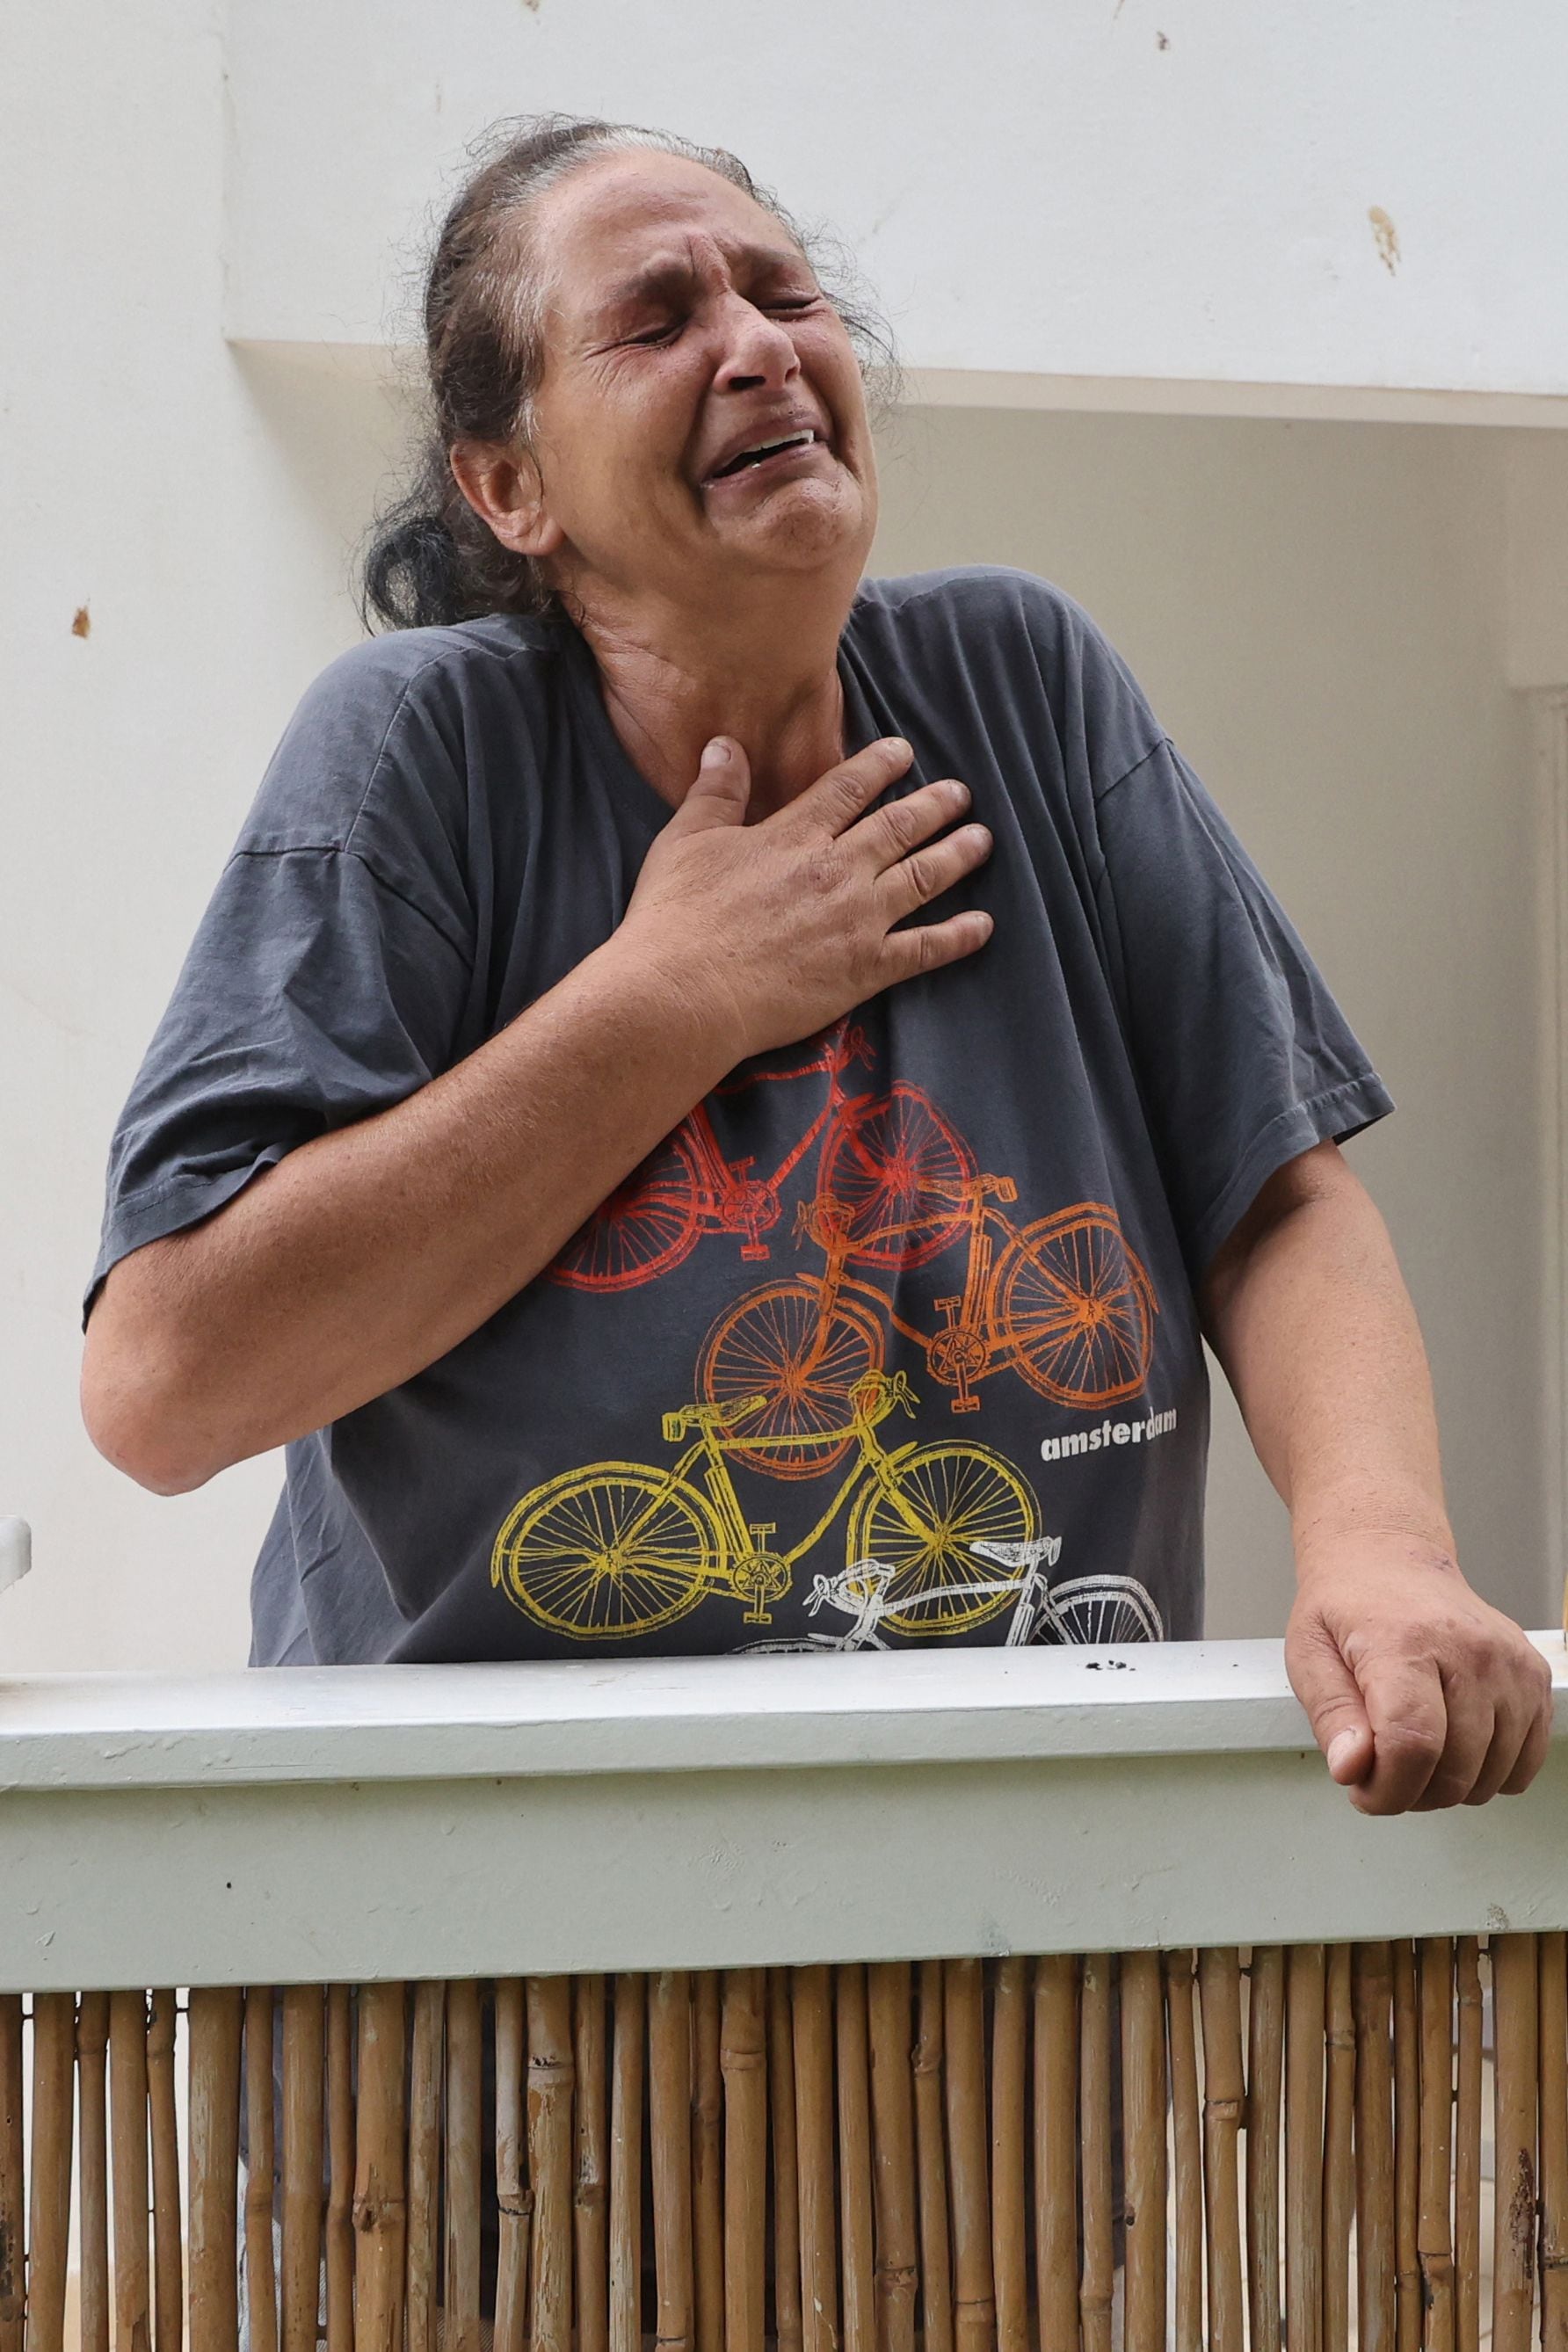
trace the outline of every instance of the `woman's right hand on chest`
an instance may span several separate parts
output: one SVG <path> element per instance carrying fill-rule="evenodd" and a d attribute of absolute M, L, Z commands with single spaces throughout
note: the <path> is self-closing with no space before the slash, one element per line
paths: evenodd
<path fill-rule="evenodd" d="M 908 771 L 913 753 L 902 739 L 882 739 L 833 767 L 791 803 L 754 824 L 745 823 L 751 780 L 745 752 L 732 739 L 721 737 L 707 745 L 697 780 L 648 852 L 617 939 L 647 962 L 658 982 L 678 992 L 689 1016 L 712 1023 L 732 1041 L 732 1063 L 812 1034 L 885 987 L 973 953 L 991 936 L 992 917 L 972 908 L 933 923 L 896 928 L 984 862 L 993 844 L 985 826 L 958 821 L 969 806 L 969 789 L 954 778 L 931 782 L 868 814 L 872 803 Z"/>

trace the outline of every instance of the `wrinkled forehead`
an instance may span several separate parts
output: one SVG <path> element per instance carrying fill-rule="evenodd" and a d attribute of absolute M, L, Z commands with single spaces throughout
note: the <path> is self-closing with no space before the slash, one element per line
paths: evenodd
<path fill-rule="evenodd" d="M 534 224 L 535 247 L 543 261 L 546 309 L 564 323 L 579 321 L 643 283 L 672 279 L 716 251 L 731 268 L 747 271 L 803 261 L 800 247 L 778 217 L 741 188 L 699 163 L 650 151 L 609 155 L 567 176 L 542 199 Z"/>

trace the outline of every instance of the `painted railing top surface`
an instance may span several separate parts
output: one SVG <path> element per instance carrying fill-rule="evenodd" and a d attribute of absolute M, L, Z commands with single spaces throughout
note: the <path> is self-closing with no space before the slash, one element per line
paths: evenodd
<path fill-rule="evenodd" d="M 260 1674 L 184 1681 L 107 1677 L 0 1683 L 0 1990 L 433 1978 L 1358 1938 L 1568 1927 L 1568 1658 L 1556 1634 L 1540 1638 L 1557 1676 L 1558 1738 L 1536 1784 L 1521 1801 L 1386 1821 L 1364 1818 L 1330 1780 L 1272 1644 L 813 1657 Z"/>
<path fill-rule="evenodd" d="M 1307 1719 L 1289 1685 L 1278 1641 L 879 1654 L 293 1670 L 176 1677 L 107 1675 L 30 1677 L 0 1682 L 0 1790 L 352 1783 L 974 1762 L 1288 1753 L 1311 1747 Z M 1532 1637 L 1553 1666 L 1557 1738 L 1568 1740 L 1568 1648 L 1556 1632 Z"/>

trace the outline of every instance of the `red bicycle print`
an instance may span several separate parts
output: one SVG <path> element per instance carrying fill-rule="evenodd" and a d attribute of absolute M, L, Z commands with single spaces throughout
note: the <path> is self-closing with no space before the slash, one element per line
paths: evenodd
<path fill-rule="evenodd" d="M 975 1170 L 967 1146 L 921 1090 L 899 1083 L 886 1093 L 847 1096 L 844 1075 L 855 1061 L 869 1066 L 871 1055 L 861 1030 L 841 1023 L 820 1038 L 811 1057 L 784 1069 L 752 1073 L 718 1090 L 721 1095 L 826 1072 L 830 1085 L 823 1108 L 771 1175 L 757 1175 L 754 1159 L 728 1160 L 706 1107 L 700 1104 L 563 1248 L 550 1271 L 553 1280 L 583 1290 L 612 1292 L 641 1286 L 682 1264 L 706 1233 L 740 1235 L 742 1260 L 766 1260 L 771 1253 L 764 1237 L 780 1221 L 784 1188 L 820 1140 L 817 1196 L 831 1195 L 868 1263 L 904 1266 L 923 1265 L 958 1236 L 963 1226 L 963 1188 Z"/>
<path fill-rule="evenodd" d="M 770 1282 L 737 1301 L 713 1323 L 698 1360 L 698 1391 L 713 1404 L 753 1401 L 731 1424 L 735 1457 L 775 1478 L 813 1478 L 834 1465 L 844 1450 L 824 1452 L 822 1434 L 842 1425 L 847 1397 L 868 1374 L 883 1370 L 890 1328 L 923 1349 L 930 1377 L 953 1391 L 950 1410 L 958 1414 L 978 1410 L 975 1384 L 998 1369 L 1010 1369 L 1052 1402 L 1086 1411 L 1104 1408 L 1141 1393 L 1152 1361 L 1157 1301 L 1148 1274 L 1127 1243 L 1113 1208 L 1085 1202 L 1017 1229 L 996 1203 L 1012 1204 L 1017 1189 L 1009 1178 L 973 1173 L 955 1185 L 948 1197 L 961 1234 L 967 1229 L 968 1254 L 963 1290 L 933 1302 L 943 1319 L 936 1329 L 922 1328 L 879 1283 L 850 1267 L 900 1263 L 898 1224 L 868 1223 L 858 1205 L 844 1206 L 826 1192 L 798 1211 L 797 1232 L 824 1248 L 826 1272 Z M 922 1205 L 921 1233 L 934 1221 Z"/>

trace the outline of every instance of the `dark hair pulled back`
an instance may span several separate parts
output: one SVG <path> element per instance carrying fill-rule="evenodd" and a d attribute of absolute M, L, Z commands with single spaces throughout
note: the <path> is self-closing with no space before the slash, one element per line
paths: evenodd
<path fill-rule="evenodd" d="M 820 235 L 807 236 L 734 155 L 666 132 L 595 120 L 551 115 L 503 121 L 480 142 L 475 169 L 445 215 L 428 267 L 423 299 L 426 424 L 414 472 L 404 492 L 379 516 L 363 562 L 362 609 L 366 624 L 398 628 L 453 623 L 495 612 L 547 615 L 556 602 L 536 562 L 504 547 L 464 499 L 450 470 L 449 452 L 459 438 L 500 443 L 528 436 L 530 405 L 543 367 L 541 270 L 530 236 L 531 209 L 550 187 L 602 154 L 647 149 L 699 163 L 742 189 L 777 218 L 805 252 L 850 333 L 868 373 L 890 385 L 894 362 L 887 331 L 856 291 L 842 254 Z"/>

